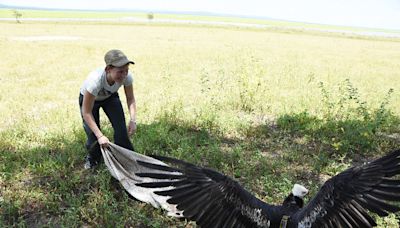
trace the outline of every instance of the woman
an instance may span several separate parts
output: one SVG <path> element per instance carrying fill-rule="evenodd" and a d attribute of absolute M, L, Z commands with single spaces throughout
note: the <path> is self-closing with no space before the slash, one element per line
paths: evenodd
<path fill-rule="evenodd" d="M 90 73 L 88 77 L 83 84 L 80 90 L 79 102 L 80 106 L 81 114 L 83 121 L 83 126 L 87 136 L 86 146 L 88 153 L 85 162 L 84 169 L 90 169 L 99 163 L 102 157 L 100 147 L 107 147 L 110 140 L 101 132 L 99 114 L 100 108 L 102 108 L 109 119 L 112 125 L 114 132 L 114 143 L 130 150 L 134 150 L 129 138 L 136 130 L 136 106 L 132 83 L 134 78 L 129 70 L 129 65 L 135 63 L 129 60 L 123 52 L 119 50 L 111 50 L 106 53 L 104 59 L 107 66 L 98 69 Z M 118 89 L 123 85 L 130 115 L 130 119 L 127 128 L 123 110 L 118 93 Z"/>

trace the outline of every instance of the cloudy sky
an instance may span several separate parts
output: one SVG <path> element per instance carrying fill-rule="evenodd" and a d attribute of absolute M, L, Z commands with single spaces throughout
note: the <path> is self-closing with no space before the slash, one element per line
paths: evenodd
<path fill-rule="evenodd" d="M 94 0 L 0 0 L 0 4 L 19 6 L 27 6 L 51 8 L 80 9 L 125 9 L 129 10 L 162 11 L 174 11 L 183 12 L 192 11 L 248 16 L 263 17 L 286 20 L 326 24 L 355 26 L 392 29 L 400 30 L 400 0 L 274 0 L 171 0 L 114 0 L 110 1 Z"/>

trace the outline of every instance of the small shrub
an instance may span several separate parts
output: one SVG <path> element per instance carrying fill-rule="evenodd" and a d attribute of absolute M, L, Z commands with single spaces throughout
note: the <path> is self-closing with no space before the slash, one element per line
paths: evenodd
<path fill-rule="evenodd" d="M 154 18 L 154 13 L 151 12 L 147 14 L 147 19 L 149 20 L 153 20 Z"/>

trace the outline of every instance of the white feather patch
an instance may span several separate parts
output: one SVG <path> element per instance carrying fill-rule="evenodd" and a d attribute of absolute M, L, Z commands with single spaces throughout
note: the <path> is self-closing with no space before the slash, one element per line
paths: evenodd
<path fill-rule="evenodd" d="M 298 224 L 298 228 L 311 228 L 315 221 L 316 221 L 317 217 L 322 217 L 326 215 L 327 213 L 327 212 L 322 206 L 318 205 L 319 206 L 315 207 L 313 211 L 307 216 L 302 219 Z"/>
<path fill-rule="evenodd" d="M 111 150 L 102 150 L 103 157 L 106 165 L 112 176 L 117 179 L 128 192 L 131 195 L 135 198 L 143 202 L 150 204 L 154 207 L 166 210 L 169 216 L 178 217 L 183 217 L 183 211 L 178 210 L 176 205 L 167 203 L 169 196 L 159 196 L 153 192 L 160 191 L 170 190 L 174 188 L 172 186 L 160 188 L 146 188 L 135 185 L 139 183 L 157 182 L 161 180 L 145 177 L 140 177 L 134 174 L 137 173 L 144 172 L 160 173 L 181 175 L 183 173 L 175 172 L 156 171 L 139 165 L 138 161 L 159 165 L 168 166 L 168 165 L 158 160 L 126 149 L 111 143 Z"/>

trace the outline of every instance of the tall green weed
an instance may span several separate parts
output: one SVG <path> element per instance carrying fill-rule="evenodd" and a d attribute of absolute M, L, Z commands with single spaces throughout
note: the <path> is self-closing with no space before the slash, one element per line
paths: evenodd
<path fill-rule="evenodd" d="M 282 115 L 277 121 L 279 127 L 289 132 L 307 136 L 317 140 L 324 145 L 326 149 L 334 151 L 340 154 L 353 153 L 359 151 L 369 152 L 375 150 L 379 141 L 379 132 L 388 132 L 397 128 L 400 120 L 387 107 L 394 89 L 390 89 L 378 107 L 370 107 L 367 102 L 362 99 L 357 89 L 352 84 L 348 78 L 339 84 L 336 91 L 329 90 L 321 81 L 319 86 L 321 93 L 321 106 L 320 108 L 322 115 L 318 117 L 306 111 L 299 113 Z"/>

